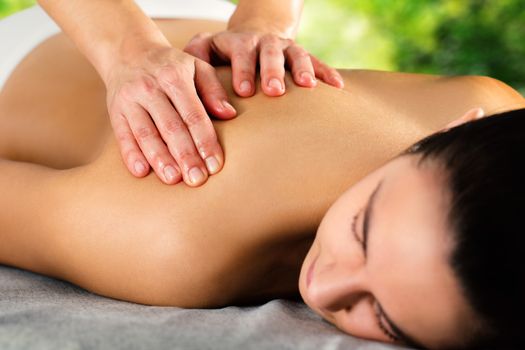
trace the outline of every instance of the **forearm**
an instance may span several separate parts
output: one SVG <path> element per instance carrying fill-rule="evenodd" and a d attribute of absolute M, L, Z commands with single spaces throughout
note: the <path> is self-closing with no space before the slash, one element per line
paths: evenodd
<path fill-rule="evenodd" d="M 231 30 L 240 27 L 257 31 L 264 29 L 265 32 L 272 32 L 290 38 L 295 38 L 298 28 L 303 5 L 303 0 L 240 0 L 236 10 L 230 19 L 228 26 Z"/>
<path fill-rule="evenodd" d="M 105 82 L 111 69 L 118 61 L 131 59 L 138 53 L 142 52 L 152 45 L 162 45 L 169 46 L 169 43 L 155 23 L 131 0 L 38 0 L 38 2 L 70 38 L 93 65 Z"/>

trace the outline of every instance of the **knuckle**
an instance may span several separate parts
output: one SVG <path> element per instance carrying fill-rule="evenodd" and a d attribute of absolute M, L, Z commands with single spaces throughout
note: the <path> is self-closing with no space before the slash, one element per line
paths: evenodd
<path fill-rule="evenodd" d="M 278 49 L 276 46 L 272 45 L 270 46 L 266 46 L 264 49 L 264 54 L 271 56 L 278 56 L 282 54 L 282 50 Z"/>
<path fill-rule="evenodd" d="M 120 108 L 116 107 L 111 108 L 113 109 L 108 109 L 110 120 L 113 127 L 115 131 L 115 133 L 119 133 L 121 129 L 125 129 L 122 127 L 128 123 L 126 116 L 123 113 Z M 123 130 L 124 132 L 127 130 Z"/>
<path fill-rule="evenodd" d="M 279 41 L 280 39 L 276 36 L 273 34 L 266 34 L 261 37 L 261 43 L 265 45 L 276 45 Z"/>
<path fill-rule="evenodd" d="M 167 88 L 170 88 L 179 86 L 183 84 L 185 79 L 183 75 L 178 71 L 169 70 L 165 69 L 164 72 L 160 72 L 160 81 L 161 85 Z"/>
<path fill-rule="evenodd" d="M 163 127 L 167 134 L 170 135 L 178 134 L 184 128 L 183 123 L 179 120 L 175 118 L 170 118 L 164 122 Z"/>
<path fill-rule="evenodd" d="M 306 50 L 302 49 L 299 49 L 293 53 L 293 58 L 301 60 L 308 60 L 310 59 L 310 55 L 309 54 Z"/>
<path fill-rule="evenodd" d="M 280 38 L 281 42 L 287 47 L 291 46 L 295 46 L 299 48 L 302 48 L 299 45 L 295 44 L 293 40 L 288 38 Z"/>
<path fill-rule="evenodd" d="M 257 45 L 259 39 L 258 38 L 255 34 L 245 34 L 247 35 L 243 35 L 238 38 L 239 44 L 246 48 L 251 49 L 255 48 Z"/>
<path fill-rule="evenodd" d="M 116 136 L 118 143 L 123 144 L 128 143 L 133 137 L 132 133 L 128 131 L 121 131 L 116 133 Z"/>
<path fill-rule="evenodd" d="M 233 61 L 240 61 L 246 59 L 246 53 L 241 51 L 237 51 L 233 53 L 232 52 L 231 59 Z"/>
<path fill-rule="evenodd" d="M 212 34 L 209 32 L 201 32 L 194 36 L 195 39 L 199 39 L 200 40 L 209 38 Z"/>
<path fill-rule="evenodd" d="M 183 115 L 183 118 L 185 122 L 188 127 L 192 127 L 197 125 L 203 122 L 205 118 L 199 111 L 193 109 L 188 111 Z"/>
<path fill-rule="evenodd" d="M 158 135 L 158 131 L 156 128 L 149 126 L 139 126 L 135 132 L 135 135 L 138 141 L 141 142 L 145 141 L 149 139 Z"/>
<path fill-rule="evenodd" d="M 204 39 L 202 33 L 197 33 L 199 34 L 194 35 L 187 44 L 187 46 L 194 45 L 198 43 Z"/>
<path fill-rule="evenodd" d="M 135 84 L 131 83 L 127 82 L 129 83 L 124 83 L 122 87 L 120 89 L 117 94 L 117 100 L 131 101 L 135 99 L 136 94 L 137 90 L 137 86 Z M 118 102 L 117 104 L 116 102 L 115 107 L 118 106 Z"/>
<path fill-rule="evenodd" d="M 158 86 L 154 78 L 147 76 L 144 77 L 140 79 L 135 83 L 133 88 L 135 88 L 139 91 L 147 95 L 151 95 L 155 93 L 157 91 L 158 87 Z"/>

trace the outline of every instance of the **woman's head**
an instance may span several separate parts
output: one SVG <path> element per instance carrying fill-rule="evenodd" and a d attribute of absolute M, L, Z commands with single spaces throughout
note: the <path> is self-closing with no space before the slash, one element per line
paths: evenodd
<path fill-rule="evenodd" d="M 525 197 L 525 169 L 520 163 L 525 150 L 525 110 L 518 110 L 460 125 L 422 140 L 407 151 L 368 176 L 344 193 L 327 212 L 318 230 L 316 238 L 303 264 L 299 284 L 300 291 L 306 303 L 322 316 L 346 332 L 364 338 L 393 341 L 397 332 L 393 323 L 417 345 L 432 348 L 454 348 L 480 346 L 488 348 L 519 348 L 525 337 L 519 328 L 524 304 L 525 287 L 524 276 L 525 238 L 520 231 L 523 208 L 521 199 Z"/>

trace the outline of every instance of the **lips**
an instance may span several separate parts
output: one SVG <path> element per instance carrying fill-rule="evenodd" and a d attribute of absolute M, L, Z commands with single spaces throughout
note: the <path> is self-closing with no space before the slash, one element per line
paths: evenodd
<path fill-rule="evenodd" d="M 308 288 L 310 284 L 312 279 L 314 267 L 317 260 L 319 256 L 320 255 L 318 255 L 311 264 L 309 268 L 308 269 L 306 279 L 306 284 Z"/>

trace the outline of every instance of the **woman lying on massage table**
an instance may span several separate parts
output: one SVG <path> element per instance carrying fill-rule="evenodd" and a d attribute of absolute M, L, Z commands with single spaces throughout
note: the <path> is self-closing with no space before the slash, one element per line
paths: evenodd
<path fill-rule="evenodd" d="M 212 120 L 225 156 L 224 168 L 195 189 L 185 184 L 164 185 L 153 172 L 141 179 L 130 174 L 123 162 L 107 116 L 104 87 L 93 68 L 62 33 L 42 43 L 17 66 L 0 95 L 0 263 L 67 280 L 100 295 L 144 304 L 186 307 L 212 307 L 259 302 L 272 298 L 301 296 L 312 309 L 344 331 L 363 338 L 434 348 L 466 346 L 481 340 L 482 344 L 523 344 L 520 315 L 523 310 L 523 236 L 515 230 L 523 214 L 524 172 L 519 160 L 524 151 L 525 114 L 523 110 L 485 118 L 440 133 L 401 156 L 397 156 L 415 142 L 442 129 L 481 117 L 479 106 L 489 114 L 525 107 L 525 101 L 517 92 L 499 81 L 484 77 L 447 77 L 366 71 L 340 70 L 347 87 L 341 90 L 321 83 L 314 89 L 297 88 L 287 75 L 287 94 L 276 99 L 259 92 L 245 100 L 228 91 L 228 96 L 239 116 L 229 121 Z M 200 20 L 155 20 L 174 47 L 182 47 L 196 32 L 222 30 L 223 23 Z M 222 67 L 218 71 L 223 86 L 230 87 L 231 70 Z"/>

